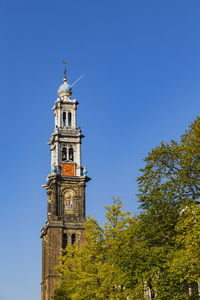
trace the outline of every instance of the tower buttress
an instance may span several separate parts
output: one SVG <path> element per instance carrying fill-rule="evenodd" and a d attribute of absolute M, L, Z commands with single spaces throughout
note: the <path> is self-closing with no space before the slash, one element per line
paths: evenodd
<path fill-rule="evenodd" d="M 58 88 L 58 97 L 53 108 L 55 119 L 55 128 L 49 143 L 51 152 L 51 171 L 47 178 L 47 183 L 43 186 L 46 190 L 48 195 L 47 222 L 43 227 L 41 236 L 42 240 L 42 272 L 41 295 L 41 300 L 52 300 L 56 286 L 56 279 L 57 275 L 55 267 L 58 263 L 58 258 L 61 254 L 61 249 L 70 244 L 76 243 L 81 244 L 83 241 L 83 237 L 85 217 L 85 190 L 86 184 L 90 179 L 87 175 L 86 167 L 82 168 L 81 157 L 81 141 L 83 136 L 80 128 L 77 128 L 77 120 L 76 115 L 78 103 L 76 99 L 71 100 L 72 88 L 67 82 L 66 73 L 65 69 L 64 83 Z"/>

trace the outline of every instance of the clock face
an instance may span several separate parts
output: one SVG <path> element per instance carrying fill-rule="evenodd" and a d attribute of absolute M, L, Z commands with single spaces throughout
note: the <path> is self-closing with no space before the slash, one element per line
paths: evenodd
<path fill-rule="evenodd" d="M 75 165 L 73 164 L 63 164 L 62 167 L 62 172 L 64 176 L 75 176 Z"/>

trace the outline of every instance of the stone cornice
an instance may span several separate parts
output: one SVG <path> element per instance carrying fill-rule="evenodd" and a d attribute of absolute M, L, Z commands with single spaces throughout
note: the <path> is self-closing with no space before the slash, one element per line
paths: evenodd
<path fill-rule="evenodd" d="M 59 221 L 53 220 L 55 221 L 51 221 L 47 223 L 49 224 L 44 225 L 42 229 L 41 230 L 41 238 L 45 235 L 46 235 L 49 228 L 60 228 L 64 230 L 69 230 L 67 229 L 75 230 L 80 229 L 84 230 L 84 222 L 79 222 L 73 223 L 62 221 L 57 220 Z"/>
<path fill-rule="evenodd" d="M 65 96 L 57 98 L 56 103 L 53 107 L 52 110 L 56 110 L 57 108 L 61 108 L 61 106 L 65 104 L 72 105 L 77 105 L 80 103 L 75 99 L 71 100 L 71 99 Z"/>
<path fill-rule="evenodd" d="M 65 176 L 58 174 L 49 174 L 48 177 L 49 178 L 48 183 L 41 186 L 47 190 L 50 188 L 52 182 L 61 182 L 65 181 L 71 183 L 77 184 L 78 183 L 83 183 L 85 186 L 85 183 L 91 180 L 91 178 L 87 176 Z"/>

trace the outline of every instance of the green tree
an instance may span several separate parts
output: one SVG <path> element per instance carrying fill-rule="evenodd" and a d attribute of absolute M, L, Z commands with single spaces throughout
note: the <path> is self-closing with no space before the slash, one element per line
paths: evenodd
<path fill-rule="evenodd" d="M 106 207 L 106 221 L 103 228 L 101 228 L 95 219 L 89 217 L 85 225 L 85 241 L 80 248 L 76 245 L 66 247 L 66 254 L 60 257 L 60 263 L 57 269 L 59 274 L 60 286 L 55 292 L 55 300 L 68 299 L 126 299 L 127 295 L 130 294 L 130 289 L 126 288 L 127 274 L 128 267 L 126 254 L 127 256 L 128 251 L 124 251 L 128 242 L 130 247 L 130 239 L 126 233 L 130 225 L 136 223 L 136 219 L 134 217 L 130 217 L 130 213 L 126 212 L 122 212 L 122 205 L 119 199 L 114 199 L 112 207 Z"/>
<path fill-rule="evenodd" d="M 142 174 L 138 179 L 139 190 L 138 195 L 141 209 L 140 222 L 143 234 L 143 238 L 148 249 L 146 257 L 144 260 L 144 266 L 146 263 L 146 271 L 143 276 L 147 284 L 151 291 L 152 298 L 165 299 L 188 299 L 189 295 L 190 285 L 188 281 L 181 281 L 179 275 L 174 276 L 168 260 L 172 262 L 172 257 L 176 255 L 177 236 L 180 232 L 180 228 L 177 224 L 180 222 L 182 210 L 186 207 L 195 206 L 200 196 L 200 120 L 199 116 L 181 138 L 179 142 L 171 141 L 171 143 L 163 143 L 151 151 L 145 160 L 146 166 L 141 170 Z M 184 245 L 180 250 L 179 255 L 184 255 Z"/>

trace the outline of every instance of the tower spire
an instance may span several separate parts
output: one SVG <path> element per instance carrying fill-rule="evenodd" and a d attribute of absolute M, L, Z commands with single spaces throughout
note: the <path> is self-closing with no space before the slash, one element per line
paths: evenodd
<path fill-rule="evenodd" d="M 67 96 L 70 100 L 70 98 L 72 94 L 72 89 L 71 85 L 69 85 L 67 81 L 67 77 L 66 75 L 67 71 L 66 64 L 67 64 L 64 60 L 62 61 L 65 67 L 64 70 L 64 77 L 63 81 L 64 83 L 59 87 L 58 92 L 58 93 L 60 97 Z"/>

